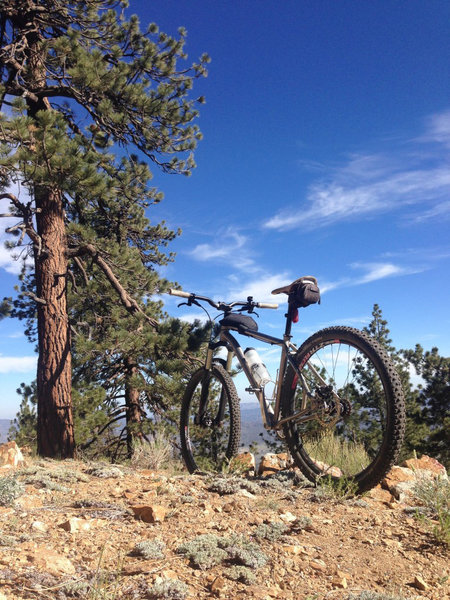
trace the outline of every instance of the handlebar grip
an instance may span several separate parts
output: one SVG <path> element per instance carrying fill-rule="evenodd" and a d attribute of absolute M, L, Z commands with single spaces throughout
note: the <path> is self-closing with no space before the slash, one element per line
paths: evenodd
<path fill-rule="evenodd" d="M 172 289 L 172 288 L 167 292 L 171 295 L 178 296 L 184 298 L 189 298 L 193 295 L 191 293 L 180 290 Z"/>
<path fill-rule="evenodd" d="M 274 309 L 278 309 L 279 307 L 279 305 L 275 303 L 257 303 L 257 307 L 260 308 Z"/>

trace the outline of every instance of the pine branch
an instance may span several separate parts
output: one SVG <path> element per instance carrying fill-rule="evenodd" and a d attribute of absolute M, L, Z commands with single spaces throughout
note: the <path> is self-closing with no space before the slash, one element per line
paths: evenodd
<path fill-rule="evenodd" d="M 139 313 L 143 315 L 146 320 L 152 327 L 157 328 L 158 324 L 156 320 L 151 318 L 144 312 L 135 299 L 131 297 L 124 287 L 123 287 L 110 266 L 102 256 L 94 245 L 90 244 L 86 244 L 78 249 L 78 255 L 85 253 L 88 254 L 104 273 L 108 280 L 119 296 L 122 303 L 126 310 L 132 314 Z"/>

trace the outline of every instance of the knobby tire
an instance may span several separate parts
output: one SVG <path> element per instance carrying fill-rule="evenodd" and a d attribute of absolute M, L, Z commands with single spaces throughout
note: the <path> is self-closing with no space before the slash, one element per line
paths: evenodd
<path fill-rule="evenodd" d="M 393 465 L 398 457 L 404 436 L 405 422 L 405 404 L 400 378 L 392 362 L 380 344 L 364 332 L 348 327 L 330 327 L 315 333 L 302 344 L 296 356 L 296 365 L 309 387 L 310 396 L 305 395 L 301 378 L 290 365 L 284 379 L 281 405 L 283 418 L 295 414 L 304 409 L 317 413 L 321 398 L 326 398 L 327 408 L 319 410 L 320 418 L 303 423 L 287 422 L 282 428 L 290 452 L 295 463 L 307 478 L 316 483 L 321 477 L 328 477 L 335 482 L 349 482 L 357 492 L 363 492 L 377 485 Z M 336 403 L 330 389 L 317 380 L 312 367 L 339 396 L 343 402 Z"/>

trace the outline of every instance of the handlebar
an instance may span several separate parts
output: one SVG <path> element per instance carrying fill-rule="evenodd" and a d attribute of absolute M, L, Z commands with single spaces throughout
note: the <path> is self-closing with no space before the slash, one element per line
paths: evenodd
<path fill-rule="evenodd" d="M 250 312 L 253 308 L 268 309 L 277 309 L 280 305 L 273 303 L 254 302 L 252 297 L 248 297 L 246 302 L 237 301 L 229 303 L 221 302 L 215 302 L 210 298 L 192 293 L 174 289 L 169 289 L 168 294 L 188 299 L 191 304 L 195 301 L 205 301 L 215 308 L 222 311 L 231 311 L 233 307 L 238 306 L 247 307 Z"/>

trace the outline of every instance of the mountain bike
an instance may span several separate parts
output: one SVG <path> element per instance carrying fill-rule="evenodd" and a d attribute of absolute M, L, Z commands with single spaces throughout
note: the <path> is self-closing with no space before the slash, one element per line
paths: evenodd
<path fill-rule="evenodd" d="M 189 379 L 182 402 L 180 421 L 181 453 L 189 472 L 222 471 L 238 453 L 240 441 L 240 410 L 238 393 L 232 378 L 234 356 L 249 382 L 248 392 L 254 394 L 258 400 L 265 429 L 273 432 L 285 443 L 295 464 L 308 479 L 314 482 L 323 477 L 338 481 L 352 481 L 356 490 L 362 492 L 375 486 L 391 468 L 398 456 L 403 440 L 405 424 L 405 406 L 400 377 L 383 347 L 365 332 L 350 327 L 338 326 L 325 328 L 312 335 L 298 347 L 292 342 L 291 327 L 298 321 L 299 309 L 320 302 L 320 291 L 315 277 L 305 276 L 271 293 L 287 295 L 286 325 L 283 337 L 279 338 L 260 332 L 252 315 L 256 309 L 276 309 L 279 305 L 255 301 L 249 296 L 246 301 L 223 302 L 193 293 L 172 289 L 169 294 L 186 299 L 179 305 L 198 306 L 206 312 L 212 324 L 205 362 Z M 267 393 L 270 376 L 253 348 L 243 349 L 232 333 L 280 348 L 280 363 L 272 394 Z M 219 311 L 218 323 L 213 321 L 203 304 L 208 304 Z M 225 349 L 227 359 L 222 358 Z"/>

